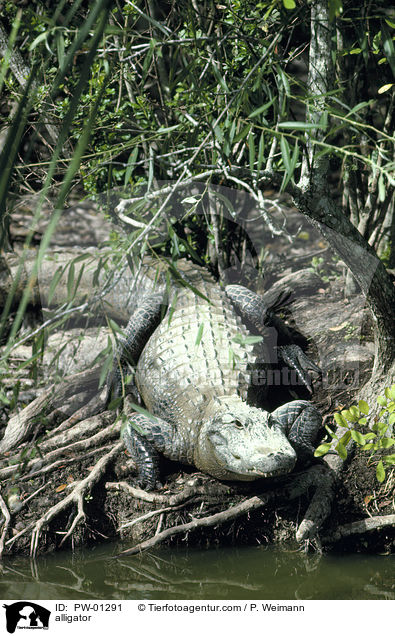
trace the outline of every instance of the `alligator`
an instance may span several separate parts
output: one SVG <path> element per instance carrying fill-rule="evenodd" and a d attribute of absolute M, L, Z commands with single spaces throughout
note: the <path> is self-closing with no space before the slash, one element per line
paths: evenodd
<path fill-rule="evenodd" d="M 321 413 L 307 400 L 292 400 L 270 412 L 249 403 L 249 390 L 253 385 L 252 374 L 268 343 L 268 335 L 275 330 L 285 342 L 290 340 L 290 333 L 284 322 L 265 304 L 260 296 L 243 286 L 233 284 L 222 288 L 207 270 L 188 261 L 179 260 L 166 271 L 166 267 L 153 263 L 141 264 L 133 286 L 134 307 L 123 337 L 119 341 L 114 360 L 114 370 L 108 384 L 107 403 L 121 397 L 123 381 L 131 367 L 133 375 L 131 384 L 144 406 L 133 413 L 122 430 L 123 441 L 137 468 L 137 484 L 148 490 L 154 489 L 159 479 L 159 459 L 160 453 L 171 460 L 194 466 L 199 470 L 221 480 L 248 481 L 285 475 L 293 470 L 298 459 L 305 460 L 312 457 L 314 441 L 322 424 Z M 289 342 L 275 347 L 279 361 L 295 369 L 304 384 L 310 389 L 308 370 L 320 371 L 296 344 Z"/>

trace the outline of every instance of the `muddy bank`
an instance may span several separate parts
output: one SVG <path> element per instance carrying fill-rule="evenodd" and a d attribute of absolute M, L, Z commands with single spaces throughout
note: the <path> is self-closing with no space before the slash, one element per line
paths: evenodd
<path fill-rule="evenodd" d="M 39 353 L 34 338 L 29 337 L 11 352 L 9 373 L 3 378 L 5 401 L 1 413 L 2 431 L 9 430 L 10 418 L 14 423 L 14 430 L 25 431 L 15 444 L 6 434 L 2 441 L 3 455 L 0 463 L 1 505 L 4 518 L 0 545 L 4 554 L 41 553 L 61 548 L 72 548 L 120 538 L 137 545 L 156 537 L 168 544 L 199 545 L 287 544 L 296 547 L 295 533 L 307 510 L 317 486 L 324 460 L 315 460 L 313 467 L 300 466 L 286 479 L 247 485 L 219 482 L 208 476 L 167 461 L 161 467 L 162 487 L 152 494 L 133 489 L 133 467 L 118 439 L 121 423 L 114 412 L 103 410 L 103 368 L 111 355 L 112 330 L 98 319 L 98 313 L 87 311 L 56 328 L 56 314 L 41 311 L 41 299 L 49 300 L 42 289 L 28 315 L 29 327 L 49 318 L 55 327 L 40 344 Z M 309 247 L 305 246 L 306 236 L 296 237 L 292 247 L 278 239 L 263 279 L 257 276 L 251 283 L 271 305 L 283 293 L 287 300 L 278 312 L 287 322 L 310 356 L 322 368 L 322 377 L 314 379 L 312 401 L 322 410 L 325 424 L 332 425 L 334 412 L 349 406 L 369 375 L 373 361 L 372 325 L 362 295 L 344 296 L 344 266 L 332 256 L 320 237 L 309 230 Z M 365 518 L 394 515 L 394 475 L 391 471 L 382 486 L 375 479 L 375 461 L 369 463 L 366 454 L 359 452 L 349 460 L 336 484 L 332 512 L 319 532 L 323 548 L 355 551 L 394 552 L 395 534 L 393 526 L 337 537 L 338 529 Z M 284 386 L 286 400 L 305 396 L 301 387 Z M 307 541 L 302 547 L 322 548 L 316 541 Z M 290 230 L 297 221 L 289 215 Z M 85 292 L 77 302 L 87 303 Z M 90 292 L 97 293 L 89 282 Z"/>

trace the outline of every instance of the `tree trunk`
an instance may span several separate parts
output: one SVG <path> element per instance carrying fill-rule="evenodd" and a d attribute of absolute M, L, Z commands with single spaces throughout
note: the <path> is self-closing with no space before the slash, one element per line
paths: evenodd
<path fill-rule="evenodd" d="M 296 205 L 312 222 L 320 231 L 329 244 L 347 265 L 366 298 L 373 315 L 375 338 L 375 358 L 373 377 L 380 376 L 385 377 L 393 366 L 395 355 L 395 331 L 394 324 L 395 290 L 391 280 L 384 266 L 371 246 L 331 198 L 328 187 L 329 177 L 329 160 L 327 155 L 316 156 L 314 144 L 307 143 L 307 152 L 304 158 L 301 177 L 298 187 L 291 188 Z M 311 38 L 310 42 L 308 84 L 310 100 L 315 95 L 314 108 L 308 108 L 307 118 L 310 123 L 318 123 L 325 111 L 326 94 L 334 89 L 334 77 L 332 61 L 332 25 L 329 18 L 329 0 L 316 0 L 311 7 Z M 314 134 L 318 140 L 326 133 L 318 128 Z"/>
<path fill-rule="evenodd" d="M 31 71 L 29 67 L 25 62 L 20 52 L 16 48 L 10 53 L 9 64 L 10 70 L 22 88 L 24 90 Z M 0 21 L 0 55 L 4 60 L 8 47 L 8 36 L 3 26 Z M 44 125 L 49 137 L 51 143 L 55 146 L 57 142 L 59 133 L 57 127 L 47 122 Z M 7 127 L 2 133 L 0 141 L 0 152 L 2 149 L 8 129 Z M 67 150 L 63 149 L 63 153 L 66 156 L 70 156 Z"/>

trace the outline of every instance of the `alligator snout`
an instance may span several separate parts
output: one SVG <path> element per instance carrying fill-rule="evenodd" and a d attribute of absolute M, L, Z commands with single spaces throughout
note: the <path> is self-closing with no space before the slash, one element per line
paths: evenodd
<path fill-rule="evenodd" d="M 271 451 L 263 447 L 256 450 L 246 463 L 248 470 L 254 471 L 258 474 L 270 475 L 271 474 L 285 474 L 291 471 L 294 467 L 296 463 L 296 453 L 294 452 Z"/>

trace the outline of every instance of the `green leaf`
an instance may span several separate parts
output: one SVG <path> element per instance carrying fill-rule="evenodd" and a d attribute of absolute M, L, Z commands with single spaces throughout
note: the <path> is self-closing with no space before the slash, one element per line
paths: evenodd
<path fill-rule="evenodd" d="M 386 25 L 383 22 L 381 25 L 381 29 L 383 44 L 383 49 L 394 76 L 395 76 L 395 50 L 392 38 Z"/>
<path fill-rule="evenodd" d="M 351 406 L 349 410 L 353 417 L 357 419 L 355 420 L 358 420 L 360 413 L 358 407 L 354 406 Z"/>
<path fill-rule="evenodd" d="M 256 336 L 252 335 L 250 336 L 245 336 L 243 339 L 243 343 L 241 343 L 247 345 L 251 344 L 255 344 L 261 342 L 262 342 L 263 338 L 262 336 Z"/>
<path fill-rule="evenodd" d="M 380 202 L 384 202 L 386 197 L 386 190 L 383 173 L 380 173 L 379 179 L 378 182 L 378 188 L 379 198 Z"/>
<path fill-rule="evenodd" d="M 336 445 L 335 449 L 338 453 L 340 457 L 344 460 L 347 458 L 347 451 L 344 445 L 340 442 Z"/>
<path fill-rule="evenodd" d="M 197 336 L 195 342 L 195 346 L 199 346 L 200 343 L 202 338 L 204 327 L 204 323 L 201 323 L 198 330 Z"/>
<path fill-rule="evenodd" d="M 348 427 L 348 423 L 347 421 L 341 413 L 335 413 L 334 416 L 335 422 L 341 427 Z"/>
<path fill-rule="evenodd" d="M 123 397 L 122 396 L 112 399 L 107 407 L 108 410 L 113 411 L 117 409 L 121 405 L 123 401 Z"/>
<path fill-rule="evenodd" d="M 262 131 L 260 138 L 258 152 L 257 170 L 258 174 L 261 169 L 263 163 L 264 153 L 264 131 Z"/>
<path fill-rule="evenodd" d="M 128 184 L 132 175 L 137 158 L 139 150 L 138 146 L 136 146 L 131 153 L 128 159 L 127 166 L 127 168 L 125 172 L 124 183 L 125 187 Z"/>
<path fill-rule="evenodd" d="M 6 395 L 1 392 L 0 393 L 0 402 L 5 405 L 10 405 L 10 401 L 6 396 Z"/>
<path fill-rule="evenodd" d="M 181 124 L 176 124 L 171 126 L 165 127 L 161 127 L 157 129 L 157 132 L 160 133 L 168 133 L 180 128 L 181 126 Z"/>
<path fill-rule="evenodd" d="M 388 455 L 383 458 L 383 462 L 384 462 L 390 465 L 395 465 L 395 454 L 392 454 Z"/>
<path fill-rule="evenodd" d="M 181 203 L 186 204 L 192 204 L 196 206 L 199 202 L 201 200 L 195 197 L 191 196 L 192 197 L 187 197 L 182 200 Z"/>
<path fill-rule="evenodd" d="M 294 0 L 283 0 L 283 4 L 286 9 L 290 10 L 295 9 L 296 5 Z"/>
<path fill-rule="evenodd" d="M 229 92 L 225 79 L 218 70 L 217 64 L 212 58 L 211 63 L 211 67 L 216 78 L 222 90 L 225 94 Z"/>
<path fill-rule="evenodd" d="M 348 444 L 351 438 L 351 431 L 346 431 L 340 439 L 339 442 L 340 443 L 345 446 Z"/>
<path fill-rule="evenodd" d="M 355 113 L 364 108 L 366 108 L 369 106 L 369 102 L 363 101 L 365 102 L 361 102 L 356 105 L 350 110 L 348 112 L 346 115 L 346 118 L 348 118 Z"/>
<path fill-rule="evenodd" d="M 338 17 L 342 14 L 343 10 L 343 5 L 342 0 L 330 0 L 329 5 L 329 16 L 331 23 L 335 19 L 333 18 Z"/>
<path fill-rule="evenodd" d="M 280 144 L 283 162 L 287 173 L 289 173 L 291 169 L 290 150 L 288 142 L 284 136 L 281 136 L 280 140 Z"/>
<path fill-rule="evenodd" d="M 377 424 L 378 432 L 381 434 L 379 435 L 383 435 L 387 432 L 388 428 L 388 425 L 384 422 L 378 422 Z"/>
<path fill-rule="evenodd" d="M 253 335 L 249 336 L 245 336 L 242 334 L 238 334 L 232 338 L 232 341 L 238 344 L 243 345 L 255 344 L 262 341 L 264 337 L 260 336 L 255 336 Z"/>
<path fill-rule="evenodd" d="M 380 440 L 380 447 L 386 449 L 390 448 L 391 447 L 395 444 L 395 439 L 386 437 Z"/>
<path fill-rule="evenodd" d="M 351 436 L 354 441 L 361 446 L 364 446 L 366 442 L 365 443 L 365 439 L 364 435 L 355 430 L 351 430 Z"/>
<path fill-rule="evenodd" d="M 332 429 L 327 425 L 325 425 L 325 428 L 328 433 L 332 438 L 333 439 L 338 439 L 336 435 Z"/>
<path fill-rule="evenodd" d="M 238 133 L 234 139 L 234 144 L 238 143 L 240 141 L 248 135 L 253 125 L 249 124 L 246 126 Z"/>
<path fill-rule="evenodd" d="M 220 144 L 222 144 L 224 139 L 223 133 L 221 129 L 218 125 L 217 125 L 213 127 L 214 133 Z"/>
<path fill-rule="evenodd" d="M 254 133 L 251 131 L 248 137 L 249 160 L 250 171 L 252 172 L 254 171 L 255 155 L 256 157 L 254 138 Z"/>
<path fill-rule="evenodd" d="M 325 130 L 325 125 L 317 123 L 309 123 L 298 121 L 292 122 L 282 122 L 278 124 L 278 128 L 281 129 L 299 130 L 304 131 L 319 129 Z"/>
<path fill-rule="evenodd" d="M 367 415 L 369 412 L 369 406 L 367 402 L 363 400 L 360 400 L 358 403 L 358 407 L 359 409 L 362 413 Z"/>
<path fill-rule="evenodd" d="M 32 51 L 38 44 L 44 40 L 46 40 L 48 36 L 48 31 L 46 31 L 44 32 L 39 34 L 33 41 L 30 45 L 29 47 L 29 51 Z"/>
<path fill-rule="evenodd" d="M 331 443 L 324 443 L 320 445 L 319 445 L 315 451 L 314 450 L 314 455 L 315 457 L 319 457 L 324 455 L 329 451 L 331 447 Z"/>
<path fill-rule="evenodd" d="M 67 283 L 67 298 L 69 302 L 72 299 L 75 294 L 74 284 L 75 276 L 75 267 L 73 262 L 71 262 L 69 269 Z"/>
<path fill-rule="evenodd" d="M 376 471 L 376 476 L 377 480 L 381 483 L 384 481 L 385 477 L 385 470 L 382 459 L 380 460 L 377 466 Z"/>
<path fill-rule="evenodd" d="M 276 98 L 275 97 L 272 99 L 267 103 L 254 110 L 251 114 L 250 112 L 249 118 L 253 118 L 267 111 L 273 103 L 274 102 Z"/>
<path fill-rule="evenodd" d="M 349 422 L 356 422 L 358 418 L 358 416 L 354 415 L 350 408 L 348 411 L 347 409 L 340 412 Z"/>
<path fill-rule="evenodd" d="M 386 92 L 391 89 L 394 85 L 395 84 L 391 83 L 389 84 L 383 85 L 377 90 L 378 94 L 382 94 Z"/>

